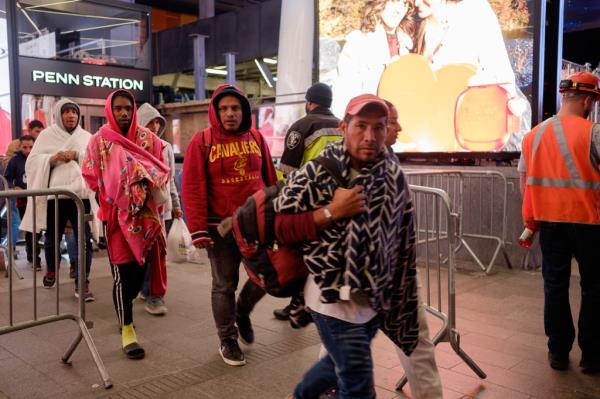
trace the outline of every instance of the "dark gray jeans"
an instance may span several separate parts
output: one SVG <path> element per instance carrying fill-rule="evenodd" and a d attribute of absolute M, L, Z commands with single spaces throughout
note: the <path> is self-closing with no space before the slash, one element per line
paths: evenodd
<path fill-rule="evenodd" d="M 249 316 L 257 302 L 265 295 L 265 291 L 249 279 L 244 286 L 240 293 L 236 305 L 235 294 L 239 281 L 240 265 L 242 257 L 231 233 L 223 239 L 215 229 L 210 229 L 210 235 L 214 242 L 214 246 L 208 249 L 208 254 L 211 265 L 212 281 L 212 289 L 211 298 L 213 315 L 220 339 L 233 338 L 237 339 L 238 331 L 235 324 L 236 314 L 243 316 Z"/>

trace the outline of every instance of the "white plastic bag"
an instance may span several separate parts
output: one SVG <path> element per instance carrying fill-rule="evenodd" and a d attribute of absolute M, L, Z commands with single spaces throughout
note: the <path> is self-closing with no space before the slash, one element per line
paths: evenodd
<path fill-rule="evenodd" d="M 194 249 L 190 232 L 181 218 L 175 218 L 173 221 L 167 240 L 167 260 L 171 262 L 180 263 L 187 262 L 189 256 Z"/>

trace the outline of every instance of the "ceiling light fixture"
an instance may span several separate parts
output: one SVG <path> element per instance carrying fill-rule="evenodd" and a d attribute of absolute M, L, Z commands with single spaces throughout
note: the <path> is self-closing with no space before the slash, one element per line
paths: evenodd
<path fill-rule="evenodd" d="M 139 20 L 128 18 L 112 17 L 104 16 L 89 14 L 81 14 L 69 12 L 49 10 L 30 9 L 31 13 L 32 12 L 63 15 L 75 17 L 80 18 L 89 18 L 120 21 L 135 22 L 139 22 Z"/>
<path fill-rule="evenodd" d="M 271 58 L 263 58 L 263 61 L 267 64 L 275 65 L 279 62 L 275 59 Z"/>
<path fill-rule="evenodd" d="M 212 68 L 206 68 L 206 73 L 216 75 L 226 76 L 227 75 L 227 71 L 225 70 L 216 69 Z"/>
<path fill-rule="evenodd" d="M 34 28 L 41 37 L 42 33 L 38 27 L 35 23 L 30 17 L 27 13 L 21 6 L 19 3 L 18 1 L 16 4 L 17 6 L 26 18 Z"/>
<path fill-rule="evenodd" d="M 259 59 L 254 59 L 254 61 L 262 76 L 265 81 L 269 87 L 269 88 L 273 88 L 272 75 L 270 71 L 265 63 L 258 60 Z"/>
<path fill-rule="evenodd" d="M 136 24 L 140 22 L 138 21 L 134 21 L 132 22 L 126 22 L 99 26 L 95 27 L 83 28 L 75 30 L 71 30 L 60 32 L 62 36 L 63 35 L 72 33 L 77 32 L 91 31 L 92 30 L 108 28 L 122 26 L 132 24 Z"/>
<path fill-rule="evenodd" d="M 32 10 L 38 8 L 48 7 L 53 6 L 67 4 L 76 2 L 80 2 L 82 0 L 64 0 L 62 1 L 56 2 L 43 4 L 35 5 L 24 7 L 24 8 L 28 10 Z"/>

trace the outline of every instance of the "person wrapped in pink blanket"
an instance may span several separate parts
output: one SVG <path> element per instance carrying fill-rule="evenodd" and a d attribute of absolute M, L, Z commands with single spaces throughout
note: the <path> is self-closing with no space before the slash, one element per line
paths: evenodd
<path fill-rule="evenodd" d="M 163 160 L 161 140 L 149 130 L 137 125 L 137 112 L 134 97 L 126 90 L 118 90 L 110 94 L 105 104 L 105 113 L 108 121 L 90 140 L 82 166 L 82 174 L 90 189 L 96 192 L 100 207 L 97 216 L 103 222 L 108 245 L 108 253 L 114 280 L 113 289 L 113 298 L 121 330 L 123 351 L 130 359 L 142 359 L 146 353 L 138 342 L 133 325 L 132 303 L 143 284 L 146 267 L 151 269 L 150 291 L 155 295 L 164 295 L 166 288 L 166 244 L 163 224 L 160 217 L 166 197 L 166 186 L 170 170 Z"/>

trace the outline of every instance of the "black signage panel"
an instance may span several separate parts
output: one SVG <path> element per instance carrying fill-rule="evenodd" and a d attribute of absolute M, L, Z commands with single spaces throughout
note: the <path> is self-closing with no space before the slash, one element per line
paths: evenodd
<path fill-rule="evenodd" d="M 135 97 L 138 102 L 151 102 L 152 87 L 150 71 L 137 69 L 63 61 L 52 60 L 19 56 L 19 77 L 21 94 L 57 96 L 104 99 L 114 90 L 123 89 L 130 91 Z"/>

